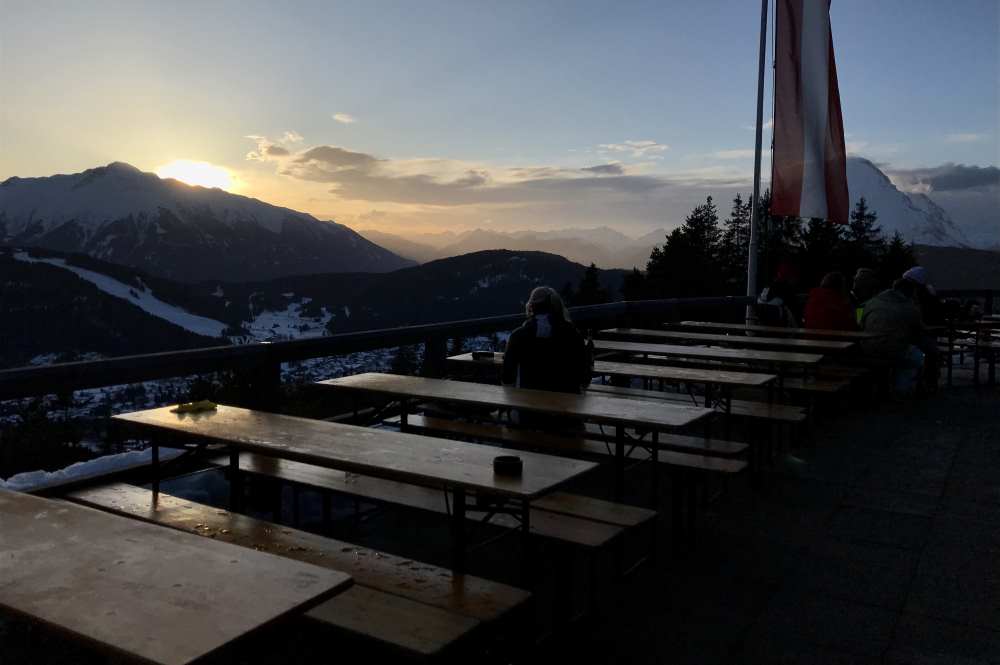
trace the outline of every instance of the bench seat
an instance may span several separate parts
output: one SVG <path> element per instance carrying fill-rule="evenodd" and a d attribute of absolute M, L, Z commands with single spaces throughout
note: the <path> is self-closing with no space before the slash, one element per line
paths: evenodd
<path fill-rule="evenodd" d="M 444 514 L 450 513 L 444 491 L 349 473 L 308 464 L 242 452 L 240 456 L 240 470 L 249 474 L 272 477 L 321 489 L 330 490 L 377 502 L 397 505 Z M 621 527 L 539 509 L 533 507 L 530 517 L 532 534 L 588 548 L 602 548 L 621 535 Z M 496 515 L 489 524 L 509 528 L 519 528 L 519 522 L 510 515 Z M 211 460 L 214 465 L 225 466 L 229 463 L 228 455 Z M 475 513 L 470 513 L 469 519 L 477 522 Z"/>
<path fill-rule="evenodd" d="M 157 506 L 152 508 L 152 491 L 123 483 L 113 484 L 73 491 L 65 498 L 81 504 L 168 527 L 345 572 L 353 577 L 355 586 L 308 612 L 312 618 L 426 657 L 437 653 L 474 631 L 481 623 L 495 620 L 526 602 L 531 594 L 521 589 L 469 575 L 456 575 L 447 569 L 375 551 L 349 543 L 286 527 L 160 493 Z M 378 621 L 367 620 L 373 616 L 384 617 Z"/>
<path fill-rule="evenodd" d="M 799 406 L 776 403 L 772 403 L 733 399 L 731 403 L 731 415 L 740 417 L 797 424 L 805 422 L 808 417 L 804 408 Z M 658 400 L 687 405 L 693 405 L 690 397 L 684 394 L 635 388 L 596 384 L 592 384 L 587 390 L 622 396 L 627 396 L 641 399 Z"/>
<path fill-rule="evenodd" d="M 502 425 L 475 423 L 416 415 L 408 415 L 408 425 L 411 430 L 460 435 L 517 446 L 541 447 L 549 452 L 604 458 L 613 457 L 615 448 L 607 442 L 588 438 L 584 439 L 555 436 L 538 437 L 536 432 L 512 428 Z M 658 454 L 659 463 L 681 468 L 730 474 L 740 473 L 747 467 L 747 463 L 739 459 L 667 450 L 660 450 Z M 398 419 L 394 418 L 386 421 L 398 423 Z"/>

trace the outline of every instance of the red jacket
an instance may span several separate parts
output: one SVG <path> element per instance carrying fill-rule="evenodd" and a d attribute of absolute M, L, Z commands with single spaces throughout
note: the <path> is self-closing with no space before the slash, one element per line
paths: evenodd
<path fill-rule="evenodd" d="M 804 317 L 804 327 L 815 329 L 848 330 L 857 330 L 855 317 L 849 301 L 845 295 L 834 289 L 818 287 L 811 289 L 806 303 Z"/>

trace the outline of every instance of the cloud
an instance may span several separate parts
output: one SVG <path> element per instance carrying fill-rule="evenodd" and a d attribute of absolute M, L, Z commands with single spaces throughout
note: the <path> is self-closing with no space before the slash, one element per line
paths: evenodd
<path fill-rule="evenodd" d="M 936 167 L 892 170 L 889 174 L 896 185 L 906 191 L 927 193 L 932 192 L 942 192 L 984 188 L 1000 188 L 1000 169 L 995 166 L 981 166 L 947 163 Z"/>
<path fill-rule="evenodd" d="M 982 141 L 988 138 L 991 135 L 987 133 L 970 133 L 950 133 L 945 136 L 945 141 L 951 143 L 972 143 Z"/>
<path fill-rule="evenodd" d="M 349 201 L 446 206 L 491 205 L 519 205 L 528 203 L 559 202 L 569 198 L 643 195 L 668 187 L 670 183 L 660 177 L 649 175 L 628 175 L 620 164 L 606 164 L 580 169 L 568 169 L 553 167 L 491 168 L 450 160 L 390 160 L 336 146 L 327 145 L 310 148 L 282 162 L 278 173 L 304 181 L 329 183 L 338 198 Z"/>
<path fill-rule="evenodd" d="M 659 155 L 670 149 L 668 145 L 659 143 L 652 140 L 627 140 L 622 143 L 615 143 L 599 144 L 597 148 L 599 152 L 610 153 L 622 153 L 627 154 L 634 158 L 649 158 L 656 159 L 655 155 Z"/>
<path fill-rule="evenodd" d="M 763 130 L 773 129 L 773 119 L 769 119 L 763 123 Z M 744 125 L 742 129 L 753 131 L 756 129 L 756 125 L 755 124 L 751 125 Z"/>
<path fill-rule="evenodd" d="M 713 158 L 728 160 L 735 159 L 752 159 L 755 153 L 755 149 L 731 149 L 718 151 L 710 154 Z"/>
<path fill-rule="evenodd" d="M 284 132 L 281 142 L 286 143 L 298 143 L 303 141 L 303 136 L 300 134 L 292 130 L 287 130 L 289 131 Z"/>
<path fill-rule="evenodd" d="M 296 132 L 292 131 L 286 131 L 280 140 L 276 142 L 269 139 L 268 137 L 260 135 L 249 135 L 244 137 L 256 142 L 256 149 L 247 153 L 246 159 L 252 161 L 268 161 L 272 158 L 281 158 L 289 156 L 291 153 L 289 149 L 280 144 L 287 144 L 299 142 L 303 140 L 302 136 Z"/>
<path fill-rule="evenodd" d="M 333 119 L 339 123 L 346 124 L 352 124 L 357 122 L 356 118 L 348 113 L 339 112 L 332 115 Z"/>
<path fill-rule="evenodd" d="M 582 168 L 579 170 L 586 172 L 602 175 L 623 175 L 625 172 L 623 166 L 619 163 L 610 163 Z"/>

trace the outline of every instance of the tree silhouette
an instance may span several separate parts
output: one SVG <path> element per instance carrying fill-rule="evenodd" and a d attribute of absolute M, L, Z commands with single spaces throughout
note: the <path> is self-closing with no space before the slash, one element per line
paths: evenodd
<path fill-rule="evenodd" d="M 580 306 L 600 304 L 610 302 L 611 298 L 607 290 L 602 287 L 599 280 L 599 271 L 593 262 L 585 271 L 573 300 L 573 305 Z"/>

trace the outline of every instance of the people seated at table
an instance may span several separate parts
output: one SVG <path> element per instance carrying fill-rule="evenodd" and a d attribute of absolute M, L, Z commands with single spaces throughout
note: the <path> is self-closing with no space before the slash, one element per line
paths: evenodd
<path fill-rule="evenodd" d="M 505 353 L 502 376 L 502 384 L 525 388 L 577 393 L 591 380 L 591 363 L 586 340 L 571 321 L 569 313 L 558 293 L 550 287 L 538 287 L 531 292 L 526 307 L 527 319 L 523 325 L 510 334 Z"/>
<path fill-rule="evenodd" d="M 832 272 L 824 276 L 819 286 L 810 290 L 806 303 L 803 323 L 805 328 L 818 329 L 852 331 L 857 329 L 854 313 L 847 295 L 846 281 L 842 273 Z"/>
<path fill-rule="evenodd" d="M 915 284 L 914 299 L 920 311 L 922 321 L 924 326 L 941 326 L 946 324 L 946 309 L 944 304 L 929 281 L 927 270 L 919 265 L 904 272 L 902 278 Z M 924 331 L 919 346 L 925 355 L 924 387 L 930 392 L 934 392 L 937 387 L 940 371 L 941 355 L 938 349 L 936 333 Z"/>
<path fill-rule="evenodd" d="M 895 373 L 895 389 L 898 394 L 911 394 L 916 387 L 924 362 L 924 354 L 920 348 L 923 338 L 923 325 L 919 309 L 913 300 L 917 284 L 907 279 L 899 279 L 894 282 L 893 287 L 871 298 L 865 306 L 862 318 L 862 329 L 867 332 L 883 333 L 879 337 L 866 341 L 864 345 L 865 352 L 873 357 L 887 359 L 892 363 Z"/>
<path fill-rule="evenodd" d="M 856 272 L 853 278 L 850 296 L 851 303 L 854 310 L 856 325 L 860 327 L 865 303 L 879 292 L 879 281 L 876 271 L 870 268 L 859 268 Z"/>
<path fill-rule="evenodd" d="M 797 295 L 797 288 L 799 277 L 798 269 L 791 263 L 785 262 L 779 265 L 774 282 L 763 290 L 757 300 L 756 312 L 759 324 L 766 325 L 788 327 L 798 327 L 801 316 Z"/>
<path fill-rule="evenodd" d="M 560 295 L 552 287 L 536 287 L 530 294 L 526 307 L 527 319 L 523 325 L 511 333 L 506 347 L 501 378 L 503 385 L 578 394 L 592 379 L 592 353 L 584 337 L 571 321 L 570 315 Z M 575 422 L 520 413 L 514 418 L 523 425 L 549 429 L 578 428 Z"/>

